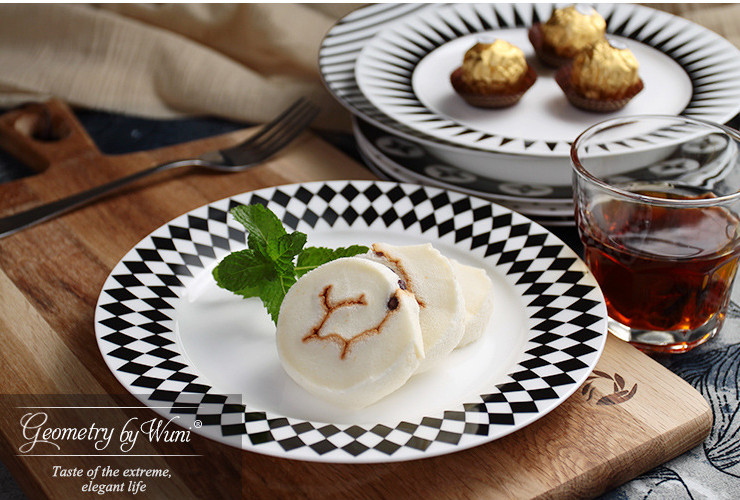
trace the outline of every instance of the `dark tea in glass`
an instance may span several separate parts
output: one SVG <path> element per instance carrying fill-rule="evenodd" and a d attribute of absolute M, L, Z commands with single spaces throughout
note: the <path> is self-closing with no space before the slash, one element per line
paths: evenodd
<path fill-rule="evenodd" d="M 687 351 L 711 338 L 721 328 L 730 298 L 740 251 L 740 169 L 738 163 L 739 134 L 732 129 L 682 117 L 643 116 L 610 119 L 589 129 L 575 140 L 570 156 L 574 169 L 574 194 L 577 226 L 584 248 L 584 259 L 602 289 L 608 313 L 610 331 L 644 350 L 672 353 Z"/>
<path fill-rule="evenodd" d="M 663 332 L 674 340 L 666 345 L 665 351 L 675 352 L 689 349 L 710 334 L 714 323 L 722 322 L 737 266 L 738 244 L 734 229 L 738 226 L 737 218 L 721 207 L 673 208 L 609 200 L 591 206 L 590 211 L 578 222 L 584 249 L 584 258 L 601 287 L 610 317 L 632 330 L 650 332 Z M 666 195 L 662 193 L 641 193 L 650 195 L 680 199 L 679 195 Z M 646 333 L 648 337 L 656 337 L 655 333 Z"/>

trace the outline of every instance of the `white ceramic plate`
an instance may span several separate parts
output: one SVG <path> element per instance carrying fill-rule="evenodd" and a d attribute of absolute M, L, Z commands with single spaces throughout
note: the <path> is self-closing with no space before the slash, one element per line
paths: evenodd
<path fill-rule="evenodd" d="M 724 123 L 740 112 L 740 51 L 715 33 L 681 18 L 641 6 L 626 4 L 595 4 L 607 22 L 607 32 L 626 41 L 639 57 L 646 88 L 621 112 L 606 114 L 588 113 L 572 108 L 552 80 L 552 72 L 540 69 L 540 79 L 520 103 L 507 110 L 483 111 L 464 105 L 449 85 L 449 73 L 461 60 L 465 49 L 481 34 L 511 37 L 527 53 L 533 53 L 525 32 L 535 22 L 547 20 L 556 4 L 482 4 L 427 4 L 408 13 L 399 9 L 360 9 L 345 18 L 326 35 L 321 47 L 320 66 L 326 85 L 342 103 L 374 125 L 413 140 L 450 148 L 537 156 L 556 160 L 565 158 L 572 140 L 588 126 L 618 113 L 641 114 L 648 113 L 681 114 Z"/>
<path fill-rule="evenodd" d="M 95 314 L 96 336 L 104 359 L 118 380 L 147 406 L 199 434 L 257 453 L 302 460 L 351 463 L 401 461 L 448 453 L 485 443 L 520 429 L 555 408 L 580 386 L 598 361 L 606 339 L 606 308 L 599 288 L 583 262 L 554 235 L 522 216 L 484 200 L 443 190 L 415 185 L 365 181 L 335 181 L 282 186 L 247 193 L 209 204 L 172 220 L 141 241 L 114 267 L 101 292 Z M 338 409 L 307 394 L 284 373 L 276 355 L 273 326 L 259 302 L 240 299 L 214 286 L 210 271 L 223 256 L 246 245 L 244 230 L 227 213 L 232 206 L 255 203 L 267 204 L 287 226 L 308 233 L 308 244 L 333 246 L 381 241 L 397 244 L 432 243 L 446 255 L 486 269 L 495 284 L 496 307 L 489 328 L 477 343 L 453 353 L 439 369 L 414 377 L 400 390 L 366 409 L 351 412 Z"/>
<path fill-rule="evenodd" d="M 354 134 L 360 148 L 383 168 L 414 178 L 416 183 L 432 185 L 446 189 L 454 189 L 475 196 L 486 198 L 520 212 L 524 206 L 524 215 L 573 215 L 572 186 L 551 185 L 542 183 L 529 183 L 525 184 L 478 175 L 440 158 L 423 145 L 414 143 L 386 132 L 358 118 L 354 118 L 353 123 Z M 495 164 L 501 159 L 493 156 L 490 163 Z"/>

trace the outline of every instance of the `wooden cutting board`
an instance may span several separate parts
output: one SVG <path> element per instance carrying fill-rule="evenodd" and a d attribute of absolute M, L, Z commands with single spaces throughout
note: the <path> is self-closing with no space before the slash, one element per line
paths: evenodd
<path fill-rule="evenodd" d="M 595 496 L 700 444 L 711 428 L 711 411 L 701 395 L 684 381 L 630 345 L 610 336 L 594 377 L 558 408 L 528 427 L 489 444 L 443 456 L 408 462 L 371 465 L 324 464 L 292 461 L 239 451 L 197 436 L 184 448 L 200 456 L 189 459 L 152 456 L 144 460 L 171 468 L 173 479 L 152 483 L 146 494 L 185 498 L 230 497 L 261 498 L 570 498 Z M 124 406 L 140 406 L 120 385 L 106 366 L 95 343 L 93 312 L 102 284 L 117 261 L 149 232 L 177 216 L 209 202 L 249 190 L 293 182 L 335 179 L 373 179 L 369 172 L 309 132 L 305 134 L 267 164 L 242 173 L 216 174 L 200 170 L 184 170 L 162 174 L 65 216 L 0 240 L 0 367 L 0 456 L 31 498 L 81 498 L 81 480 L 51 478 L 51 468 L 59 459 L 19 456 L 18 396 L 67 394 L 95 395 L 128 415 Z M 191 156 L 237 143 L 253 132 L 246 130 L 152 151 L 116 156 L 102 156 L 64 103 L 52 101 L 37 107 L 14 111 L 0 117 L 0 144 L 40 172 L 36 175 L 0 186 L 0 216 L 34 206 L 168 160 Z M 132 465 L 131 458 L 110 458 L 104 464 Z"/>

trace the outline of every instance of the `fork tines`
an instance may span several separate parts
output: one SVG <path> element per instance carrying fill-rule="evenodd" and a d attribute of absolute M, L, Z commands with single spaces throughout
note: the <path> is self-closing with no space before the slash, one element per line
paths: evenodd
<path fill-rule="evenodd" d="M 263 161 L 284 147 L 297 136 L 312 122 L 319 112 L 319 108 L 307 99 L 302 96 L 288 108 L 270 122 L 264 125 L 261 130 L 237 146 L 221 151 L 222 155 L 231 162 L 235 164 L 256 161 Z"/>

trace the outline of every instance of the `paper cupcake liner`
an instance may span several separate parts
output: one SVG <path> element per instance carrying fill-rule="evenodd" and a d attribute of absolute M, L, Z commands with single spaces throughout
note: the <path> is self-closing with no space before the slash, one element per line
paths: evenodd
<path fill-rule="evenodd" d="M 550 48 L 544 44 L 544 39 L 541 27 L 541 23 L 536 23 L 529 29 L 528 33 L 529 39 L 535 51 L 537 57 L 544 65 L 554 68 L 558 68 L 571 62 L 572 58 L 561 56 L 557 54 Z"/>
<path fill-rule="evenodd" d="M 456 92 L 469 104 L 476 107 L 485 108 L 500 108 L 512 106 L 518 102 L 530 87 L 534 84 L 537 79 L 536 71 L 528 66 L 527 72 L 517 85 L 513 86 L 510 92 L 484 93 L 472 89 L 462 80 L 462 67 L 458 68 L 451 74 L 450 79 L 452 85 Z"/>
<path fill-rule="evenodd" d="M 581 95 L 573 87 L 571 79 L 572 69 L 572 64 L 568 64 L 560 68 L 555 75 L 555 79 L 558 84 L 571 104 L 576 107 L 584 110 L 603 113 L 616 111 L 623 108 L 628 102 L 645 87 L 641 79 L 635 84 L 630 87 L 623 95 L 618 98 L 610 99 L 598 99 L 588 98 Z"/>

